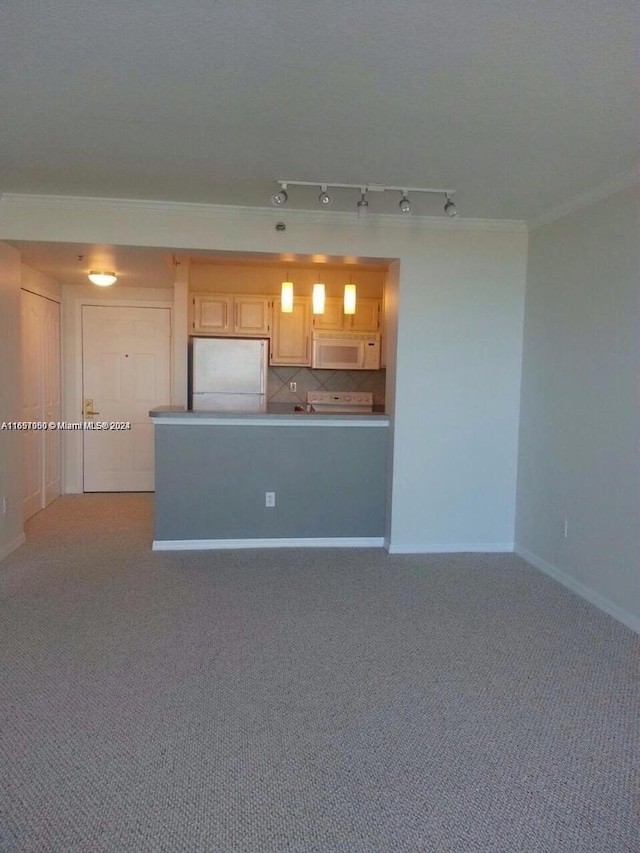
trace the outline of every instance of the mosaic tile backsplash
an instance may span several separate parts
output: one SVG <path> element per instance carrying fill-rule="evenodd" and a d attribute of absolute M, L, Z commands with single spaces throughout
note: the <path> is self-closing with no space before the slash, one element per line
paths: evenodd
<path fill-rule="evenodd" d="M 322 370 L 291 366 L 269 367 L 267 395 L 269 403 L 306 403 L 307 391 L 323 390 L 332 391 L 369 391 L 373 393 L 374 406 L 385 406 L 385 393 L 386 373 L 385 369 L 372 371 Z M 297 383 L 296 392 L 292 392 L 289 387 L 291 380 Z"/>

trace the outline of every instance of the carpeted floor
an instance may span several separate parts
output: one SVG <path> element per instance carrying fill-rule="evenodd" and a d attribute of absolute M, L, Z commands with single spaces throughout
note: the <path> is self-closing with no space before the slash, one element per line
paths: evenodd
<path fill-rule="evenodd" d="M 151 495 L 90 495 L 63 497 L 28 523 L 28 542 L 0 565 L 0 849 L 5 853 L 292 853 L 368 852 L 639 853 L 638 812 L 638 637 L 512 555 L 391 556 L 381 550 L 289 550 L 151 553 Z"/>

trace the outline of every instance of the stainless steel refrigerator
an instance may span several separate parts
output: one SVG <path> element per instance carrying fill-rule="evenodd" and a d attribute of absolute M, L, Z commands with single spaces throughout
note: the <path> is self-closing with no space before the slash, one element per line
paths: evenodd
<path fill-rule="evenodd" d="M 195 411 L 242 412 L 253 411 L 266 412 L 266 399 L 268 356 L 268 339 L 215 338 L 194 336 L 190 338 L 189 351 L 189 408 Z"/>

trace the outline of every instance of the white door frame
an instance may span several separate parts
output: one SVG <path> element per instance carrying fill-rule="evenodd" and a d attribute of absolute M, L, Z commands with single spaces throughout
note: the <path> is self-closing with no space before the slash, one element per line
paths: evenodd
<path fill-rule="evenodd" d="M 64 420 L 73 423 L 82 421 L 83 398 L 82 349 L 82 307 L 86 305 L 115 307 L 168 308 L 170 312 L 170 327 L 173 338 L 173 317 L 174 301 L 165 299 L 143 299 L 139 298 L 141 288 L 137 288 L 136 298 L 129 298 L 124 294 L 118 294 L 117 298 L 100 298 L 83 295 L 73 296 L 68 301 L 63 297 L 62 309 L 63 337 L 63 406 Z M 64 431 L 63 436 L 63 493 L 83 493 L 83 439 L 82 432 Z M 172 402 L 174 397 L 174 377 L 173 366 L 170 359 L 170 392 Z M 71 340 L 68 339 L 69 331 L 69 320 L 72 326 Z M 73 359 L 73 366 L 69 370 L 69 358 Z M 67 393 L 65 393 L 65 368 L 67 383 Z"/>

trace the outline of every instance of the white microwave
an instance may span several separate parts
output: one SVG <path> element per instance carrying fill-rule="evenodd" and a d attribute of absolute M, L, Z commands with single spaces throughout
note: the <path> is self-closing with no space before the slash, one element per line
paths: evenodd
<path fill-rule="evenodd" d="M 312 337 L 312 368 L 324 369 L 375 370 L 380 369 L 380 335 L 376 333 L 345 333 L 326 331 L 314 331 Z"/>

